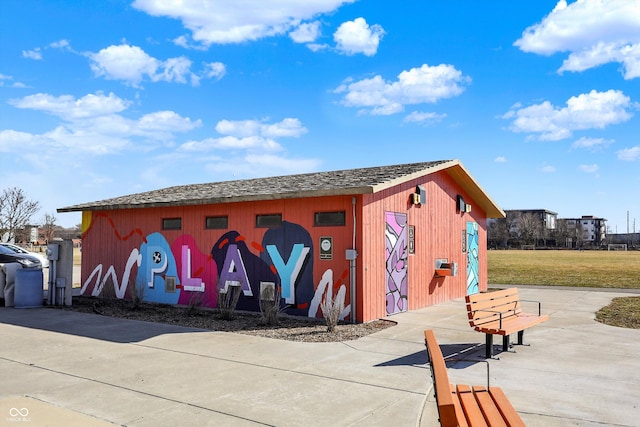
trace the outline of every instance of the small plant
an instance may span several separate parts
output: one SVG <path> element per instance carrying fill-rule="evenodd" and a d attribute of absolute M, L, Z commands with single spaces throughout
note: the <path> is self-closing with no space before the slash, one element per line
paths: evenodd
<path fill-rule="evenodd" d="M 105 282 L 98 295 L 99 298 L 103 300 L 115 300 L 116 298 L 115 286 L 113 281 L 111 278 Z"/>
<path fill-rule="evenodd" d="M 328 332 L 334 332 L 337 325 L 339 321 L 340 315 L 344 307 L 344 303 L 343 299 L 338 297 L 338 295 L 334 296 L 328 293 L 327 293 L 324 299 L 320 305 L 321 310 L 326 323 Z"/>
<path fill-rule="evenodd" d="M 281 293 L 281 286 L 275 286 L 275 283 L 272 288 L 265 288 L 270 290 L 260 292 L 259 306 L 263 322 L 269 326 L 276 326 L 279 322 L 279 314 L 285 309 L 280 307 Z"/>
<path fill-rule="evenodd" d="M 218 308 L 221 319 L 226 320 L 233 320 L 236 315 L 236 308 L 240 295 L 242 291 L 241 285 L 239 284 L 227 286 L 226 293 L 219 289 L 218 298 Z"/>
<path fill-rule="evenodd" d="M 137 280 L 132 286 L 128 286 L 129 293 L 131 298 L 132 306 L 132 310 L 136 310 L 140 308 L 144 300 L 144 295 L 146 288 L 145 283 L 140 283 L 139 284 Z"/>
<path fill-rule="evenodd" d="M 204 299 L 204 292 L 190 292 L 186 312 L 189 315 L 194 314 L 197 309 L 201 306 Z"/>

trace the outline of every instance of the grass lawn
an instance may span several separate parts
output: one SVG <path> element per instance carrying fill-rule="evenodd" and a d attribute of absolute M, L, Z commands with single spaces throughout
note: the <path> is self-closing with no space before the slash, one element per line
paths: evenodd
<path fill-rule="evenodd" d="M 619 297 L 613 299 L 609 305 L 599 310 L 596 314 L 596 320 L 607 325 L 623 327 L 629 328 L 640 329 L 640 297 Z"/>
<path fill-rule="evenodd" d="M 512 284 L 568 286 L 583 287 L 619 288 L 640 288 L 640 251 L 588 251 L 566 250 L 561 251 L 553 250 L 490 250 L 488 254 L 488 278 L 489 284 Z"/>

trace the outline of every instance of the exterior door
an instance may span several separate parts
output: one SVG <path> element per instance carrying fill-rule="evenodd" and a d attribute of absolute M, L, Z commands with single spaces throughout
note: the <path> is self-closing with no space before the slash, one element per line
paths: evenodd
<path fill-rule="evenodd" d="M 467 254 L 467 294 L 469 295 L 474 294 L 479 292 L 479 247 L 478 224 L 474 222 L 467 222 L 466 238 Z"/>
<path fill-rule="evenodd" d="M 386 228 L 385 232 L 386 248 L 386 290 L 386 313 L 389 315 L 408 311 L 408 301 L 407 256 L 408 252 L 407 243 L 407 215 L 402 213 L 385 212 L 385 218 Z"/>

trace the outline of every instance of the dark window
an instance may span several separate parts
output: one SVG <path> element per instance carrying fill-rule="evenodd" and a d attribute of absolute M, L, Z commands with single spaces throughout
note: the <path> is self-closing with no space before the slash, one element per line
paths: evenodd
<path fill-rule="evenodd" d="M 256 227 L 260 228 L 275 227 L 281 226 L 282 222 L 282 214 L 264 214 L 262 215 L 256 215 Z"/>
<path fill-rule="evenodd" d="M 314 216 L 314 226 L 345 226 L 345 211 L 339 211 L 337 212 L 316 212 Z"/>
<path fill-rule="evenodd" d="M 227 229 L 228 227 L 228 216 L 213 216 L 211 217 L 206 217 L 205 226 L 206 229 Z"/>
<path fill-rule="evenodd" d="M 181 218 L 163 218 L 162 221 L 162 229 L 165 230 L 181 230 L 182 227 L 181 222 Z"/>

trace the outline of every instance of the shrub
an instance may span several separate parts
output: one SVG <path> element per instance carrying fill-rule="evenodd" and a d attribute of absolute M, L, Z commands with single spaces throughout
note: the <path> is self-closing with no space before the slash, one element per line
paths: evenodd
<path fill-rule="evenodd" d="M 342 298 L 338 298 L 338 295 L 334 296 L 327 294 L 324 299 L 320 305 L 321 310 L 326 323 L 328 332 L 334 332 L 335 328 L 339 322 L 339 318 L 341 313 L 344 308 L 344 303 Z"/>
<path fill-rule="evenodd" d="M 218 296 L 218 308 L 219 314 L 221 319 L 226 320 L 231 320 L 235 318 L 236 314 L 236 308 L 242 289 L 240 285 L 234 286 L 228 286 L 226 292 L 219 291 Z"/>
<path fill-rule="evenodd" d="M 279 314 L 285 309 L 280 307 L 281 295 L 281 286 L 273 286 L 273 292 L 261 292 L 259 300 L 259 306 L 263 321 L 266 325 L 273 326 L 277 325 L 279 322 Z"/>

